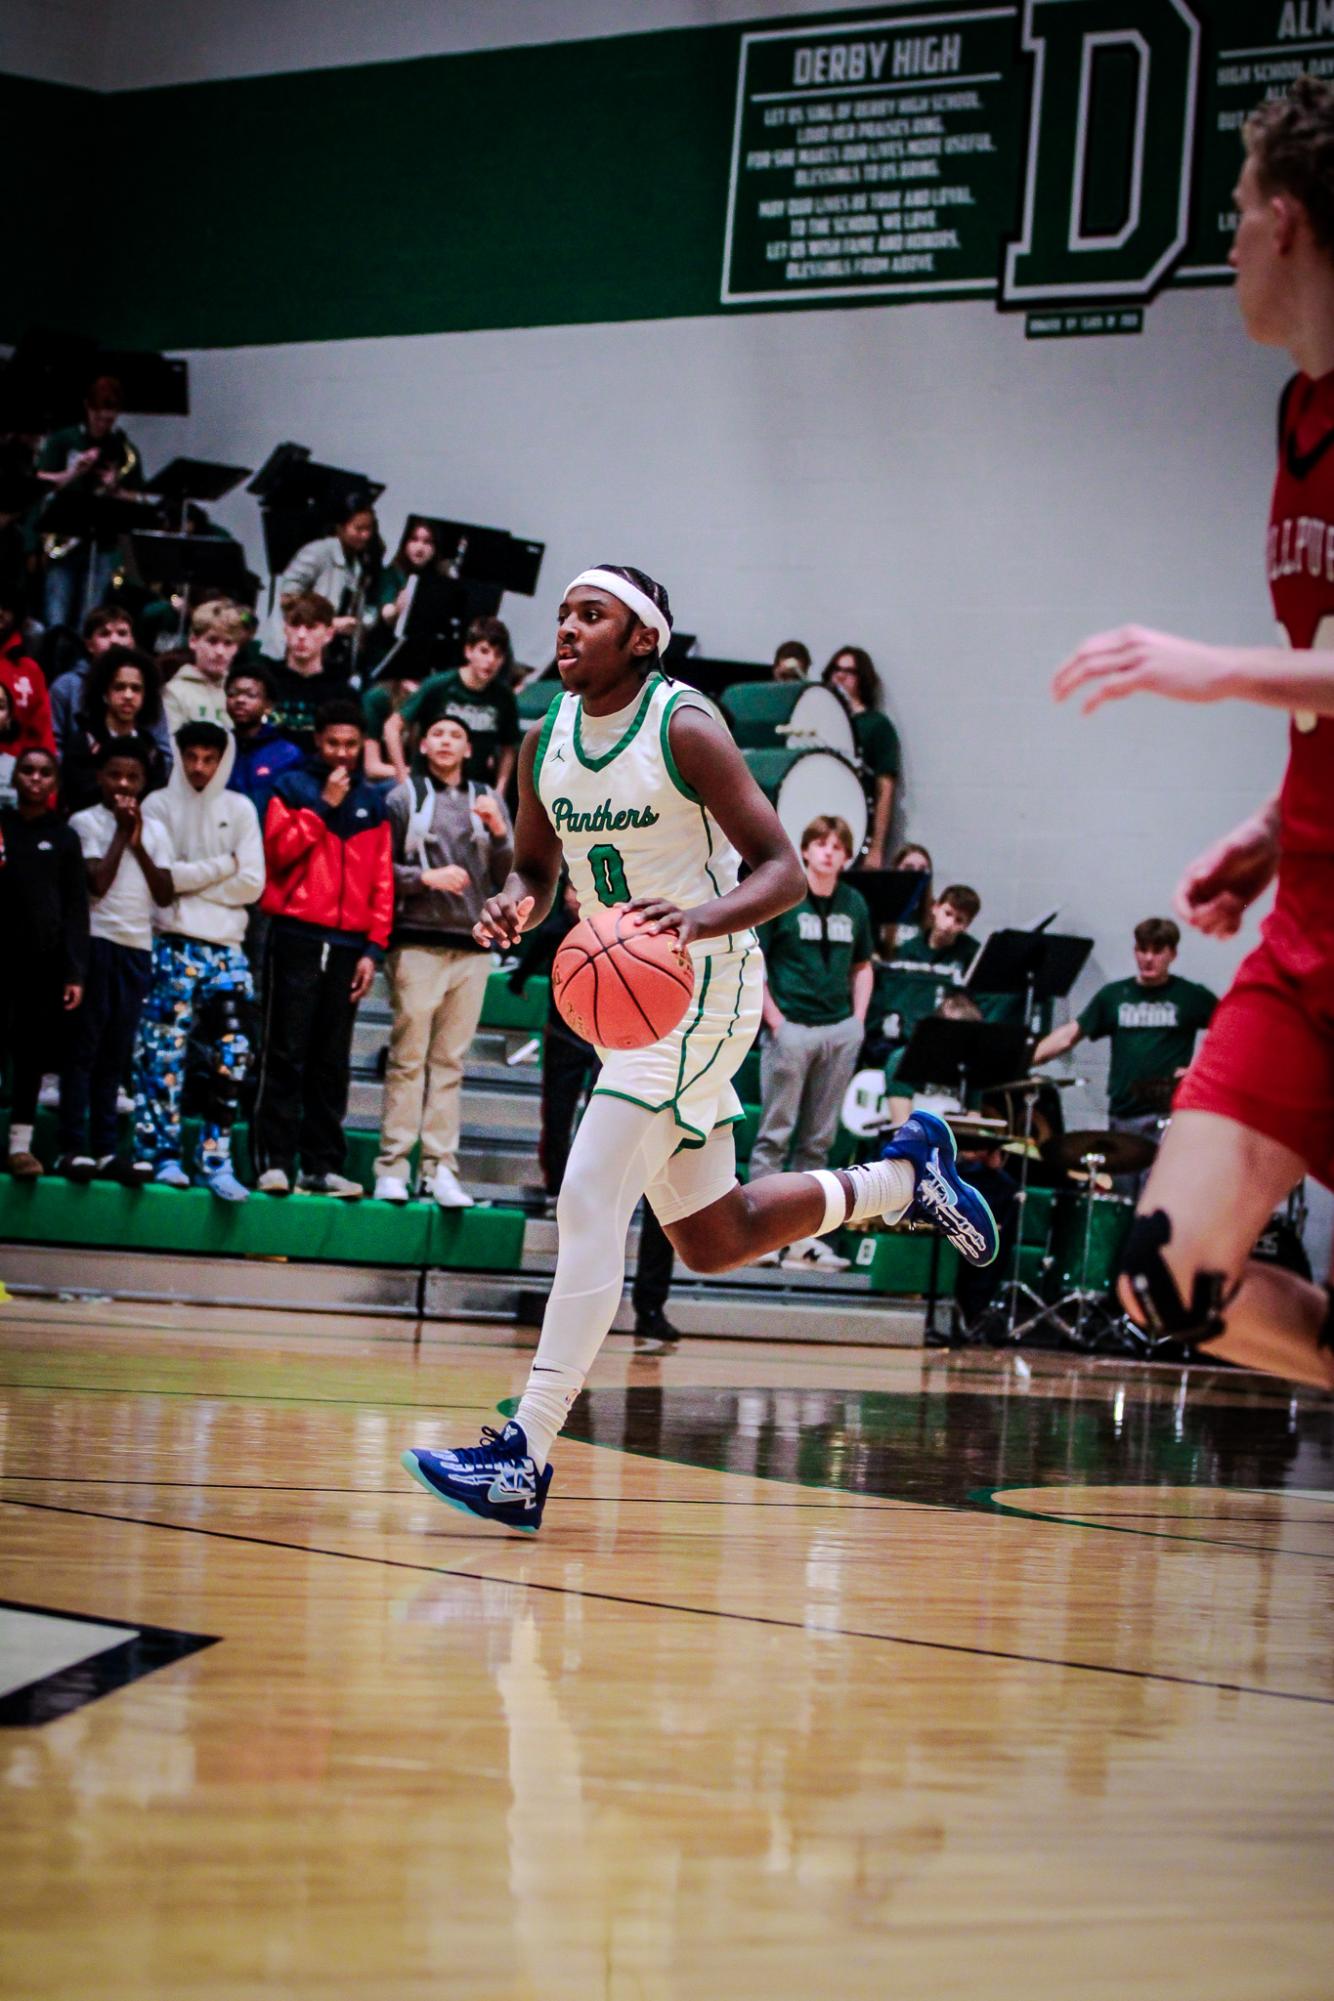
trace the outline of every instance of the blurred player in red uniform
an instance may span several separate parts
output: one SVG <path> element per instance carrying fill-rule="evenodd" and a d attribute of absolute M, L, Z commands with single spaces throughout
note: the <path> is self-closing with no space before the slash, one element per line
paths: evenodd
<path fill-rule="evenodd" d="M 1272 1211 L 1307 1172 L 1334 1187 L 1334 85 L 1302 77 L 1287 96 L 1265 103 L 1247 123 L 1245 162 L 1234 197 L 1238 218 L 1231 258 L 1242 319 L 1252 340 L 1286 349 L 1298 368 L 1280 402 L 1278 467 L 1268 535 L 1268 570 L 1275 612 L 1290 650 L 1212 647 L 1133 626 L 1091 638 L 1058 670 L 1053 687 L 1058 701 L 1085 690 L 1084 712 L 1139 691 L 1196 703 L 1238 698 L 1291 713 L 1290 758 L 1280 793 L 1188 867 L 1176 893 L 1179 914 L 1209 936 L 1234 936 L 1246 908 L 1277 878 L 1277 898 L 1257 949 L 1243 962 L 1181 1087 L 1125 1253 L 1119 1287 L 1136 1321 L 1245 1364 L 1321 1386 L 1334 1387 L 1334 1293 L 1249 1257 Z"/>

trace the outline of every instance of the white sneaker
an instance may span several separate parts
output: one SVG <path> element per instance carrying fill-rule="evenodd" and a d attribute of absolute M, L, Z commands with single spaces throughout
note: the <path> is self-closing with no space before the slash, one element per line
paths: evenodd
<path fill-rule="evenodd" d="M 757 1266 L 772 1267 L 778 1267 L 782 1259 L 782 1254 L 779 1250 L 775 1249 L 760 1256 L 753 1261 Z"/>
<path fill-rule="evenodd" d="M 38 1104 L 45 1108 L 58 1108 L 60 1095 L 58 1076 L 46 1076 L 43 1080 L 38 1099 Z"/>
<path fill-rule="evenodd" d="M 404 1180 L 391 1176 L 377 1176 L 374 1187 L 374 1199 L 399 1204 L 406 1203 L 411 1199 L 409 1188 Z"/>
<path fill-rule="evenodd" d="M 134 1097 L 123 1089 L 119 1088 L 117 1094 L 116 1109 L 118 1115 L 128 1115 L 133 1113 L 135 1109 L 135 1102 Z"/>
<path fill-rule="evenodd" d="M 256 1184 L 258 1192 L 278 1196 L 283 1196 L 291 1194 L 291 1184 L 288 1174 L 280 1168 L 275 1167 L 265 1171 L 259 1176 Z"/>
<path fill-rule="evenodd" d="M 850 1269 L 850 1260 L 840 1256 L 818 1238 L 809 1237 L 793 1243 L 780 1260 L 784 1268 L 790 1268 L 830 1272 Z"/>
<path fill-rule="evenodd" d="M 474 1198 L 461 1186 L 453 1169 L 442 1163 L 437 1166 L 431 1186 L 431 1195 L 438 1205 L 446 1209 L 463 1209 L 474 1205 Z"/>

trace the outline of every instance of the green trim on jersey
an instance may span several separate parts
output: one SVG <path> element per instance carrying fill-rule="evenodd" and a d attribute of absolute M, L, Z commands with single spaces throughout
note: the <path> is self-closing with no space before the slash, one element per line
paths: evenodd
<path fill-rule="evenodd" d="M 664 707 L 660 724 L 660 743 L 664 761 L 669 777 L 676 788 L 688 801 L 702 807 L 703 803 L 698 793 L 687 784 L 680 772 L 670 745 L 669 736 L 669 724 L 676 707 L 686 696 L 688 691 L 681 689 L 672 695 Z M 687 706 L 700 706 L 696 703 Z"/>
<path fill-rule="evenodd" d="M 556 695 L 549 705 L 543 721 L 534 759 L 533 778 L 534 792 L 541 804 L 540 780 L 542 765 L 564 696 L 562 691 Z"/>
<path fill-rule="evenodd" d="M 639 706 L 626 732 L 612 748 L 599 757 L 591 757 L 583 750 L 581 734 L 582 700 L 578 697 L 572 735 L 575 757 L 585 769 L 596 772 L 601 771 L 626 749 L 640 729 L 661 678 L 655 670 L 646 680 Z"/>

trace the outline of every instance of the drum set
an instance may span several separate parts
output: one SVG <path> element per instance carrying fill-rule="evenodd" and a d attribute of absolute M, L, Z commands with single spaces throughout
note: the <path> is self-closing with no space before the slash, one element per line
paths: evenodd
<path fill-rule="evenodd" d="M 866 851 L 872 826 L 873 786 L 858 755 L 851 709 L 837 688 L 818 682 L 734 682 L 723 691 L 720 701 L 734 737 L 757 783 L 773 804 L 786 833 L 799 850 L 803 830 L 817 814 L 837 815 L 847 823 L 853 835 L 855 862 Z"/>

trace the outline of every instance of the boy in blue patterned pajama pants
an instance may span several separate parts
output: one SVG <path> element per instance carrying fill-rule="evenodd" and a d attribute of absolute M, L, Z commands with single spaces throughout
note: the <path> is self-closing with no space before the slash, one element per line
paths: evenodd
<path fill-rule="evenodd" d="M 247 1194 L 232 1172 L 230 1147 L 241 1085 L 251 1048 L 243 1026 L 242 1008 L 253 1001 L 253 985 L 246 956 L 240 946 L 213 944 L 167 932 L 154 938 L 152 981 L 141 1017 L 135 1062 L 135 1156 L 152 1164 L 158 1181 L 177 1186 L 188 1185 L 181 1161 L 181 1101 L 188 1045 L 192 1033 L 208 1050 L 211 1073 L 209 1099 L 200 1140 L 199 1175 L 203 1183 L 225 1199 L 244 1200 Z"/>

